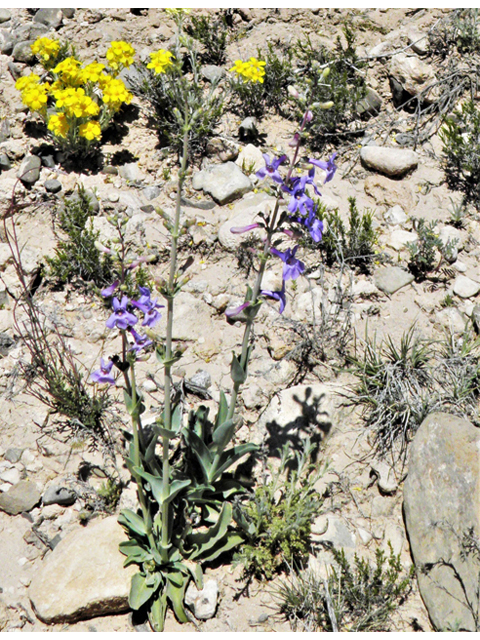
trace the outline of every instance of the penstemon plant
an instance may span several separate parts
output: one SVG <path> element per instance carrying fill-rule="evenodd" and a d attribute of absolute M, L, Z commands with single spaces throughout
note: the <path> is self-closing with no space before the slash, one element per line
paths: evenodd
<path fill-rule="evenodd" d="M 238 394 L 247 377 L 248 364 L 254 345 L 252 329 L 262 302 L 269 298 L 280 302 L 280 313 L 286 304 L 285 282 L 302 274 L 306 267 L 296 256 L 298 245 L 283 251 L 278 248 L 285 237 L 298 238 L 306 230 L 317 243 L 322 237 L 322 222 L 317 216 L 316 206 L 306 189 L 311 188 L 319 195 L 315 180 L 315 165 L 326 171 L 326 182 L 335 174 L 334 156 L 327 162 L 312 160 L 307 176 L 295 175 L 303 130 L 311 117 L 308 110 L 291 144 L 294 150 L 285 178 L 280 172 L 286 156 L 271 160 L 265 155 L 266 166 L 257 173 L 258 177 L 271 179 L 277 192 L 277 200 L 271 215 L 264 215 L 261 221 L 244 228 L 232 228 L 233 233 L 247 232 L 256 227 L 264 228 L 266 236 L 258 256 L 257 276 L 253 288 L 248 286 L 243 304 L 226 312 L 228 318 L 243 318 L 246 324 L 240 354 L 233 354 L 231 366 L 232 389 L 229 398 L 222 391 L 215 420 L 209 420 L 208 411 L 203 405 L 183 420 L 181 402 L 175 398 L 171 367 L 182 357 L 182 350 L 173 346 L 174 302 L 186 281 L 185 272 L 193 259 L 179 267 L 178 240 L 188 229 L 188 221 L 182 221 L 181 200 L 187 172 L 191 131 L 199 114 L 186 102 L 183 114 L 177 109 L 176 116 L 182 135 L 182 147 L 174 219 L 162 213 L 170 238 L 170 260 L 168 278 L 157 287 L 166 302 L 163 308 L 148 287 L 140 287 L 137 300 L 126 294 L 125 277 L 137 266 L 134 262 L 119 270 L 120 278 L 101 293 L 112 300 L 113 312 L 105 324 L 120 331 L 121 342 L 118 354 L 106 361 L 91 376 L 94 383 L 115 385 L 122 379 L 125 405 L 131 417 L 132 431 L 125 433 L 129 446 L 126 464 L 137 486 L 139 510 L 122 510 L 118 520 L 130 538 L 120 544 L 120 551 L 126 556 L 125 565 L 138 564 L 139 570 L 132 580 L 129 602 L 133 610 L 146 607 L 152 629 L 162 632 L 168 607 L 172 608 L 179 622 L 189 620 L 184 604 L 184 594 L 191 579 L 200 590 L 203 584 L 203 565 L 241 544 L 244 539 L 232 526 L 233 498 L 245 489 L 228 471 L 237 461 L 258 449 L 254 443 L 232 444 L 241 421 L 236 412 Z M 162 416 L 148 429 L 141 424 L 145 405 L 136 382 L 136 364 L 152 346 L 164 370 L 164 398 Z M 283 261 L 283 284 L 279 291 L 263 290 L 262 282 L 268 260 L 275 257 Z M 166 336 L 162 340 L 151 330 L 161 318 L 162 309 L 166 310 Z M 170 65 L 170 57 L 163 52 L 162 56 L 152 55 L 152 63 L 166 70 Z M 182 14 L 174 14 L 180 30 Z M 174 443 L 184 444 L 173 455 Z M 138 328 L 141 319 L 142 334 Z"/>

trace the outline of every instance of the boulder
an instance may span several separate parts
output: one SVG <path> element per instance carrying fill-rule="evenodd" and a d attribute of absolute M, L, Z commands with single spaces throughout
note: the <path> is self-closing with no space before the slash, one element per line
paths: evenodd
<path fill-rule="evenodd" d="M 129 610 L 128 599 L 131 578 L 139 569 L 134 565 L 123 569 L 124 556 L 118 550 L 120 542 L 126 540 L 126 535 L 114 516 L 109 517 L 68 533 L 58 544 L 36 573 L 29 588 L 29 595 L 34 612 L 40 620 L 46 623 L 69 622 Z"/>
<path fill-rule="evenodd" d="M 0 509 L 10 515 L 17 515 L 23 512 L 29 512 L 40 502 L 41 494 L 34 483 L 28 480 L 23 480 L 14 485 L 10 490 L 0 495 Z"/>
<path fill-rule="evenodd" d="M 252 197 L 246 198 L 236 205 L 233 211 L 233 216 L 227 221 L 221 225 L 218 234 L 220 244 L 225 248 L 231 251 L 235 251 L 247 238 L 253 234 L 258 238 L 263 237 L 265 231 L 261 228 L 256 228 L 246 233 L 232 233 L 231 228 L 241 228 L 257 222 L 262 222 L 258 214 L 272 211 L 275 204 L 275 199 L 269 197 L 263 193 L 258 193 Z"/>
<path fill-rule="evenodd" d="M 51 28 L 58 29 L 62 24 L 64 15 L 62 9 L 54 8 L 40 8 L 35 15 L 34 21 L 45 25 Z"/>
<path fill-rule="evenodd" d="M 427 87 L 437 81 L 433 68 L 427 63 L 415 56 L 410 56 L 403 53 L 400 53 L 393 56 L 390 63 L 389 71 L 390 77 L 400 85 L 407 96 L 404 96 L 401 102 L 406 102 L 407 97 L 417 96 L 425 91 L 422 97 L 425 102 L 434 102 L 438 96 L 438 88 L 433 88 L 426 91 Z"/>
<path fill-rule="evenodd" d="M 404 485 L 404 515 L 412 553 L 417 570 L 419 588 L 433 624 L 437 631 L 475 631 L 474 619 L 466 601 L 467 598 L 474 608 L 478 608 L 478 593 L 480 569 L 480 555 L 467 549 L 474 539 L 480 540 L 480 429 L 460 417 L 442 413 L 434 413 L 427 417 L 418 430 L 412 444 L 407 478 Z"/>
<path fill-rule="evenodd" d="M 393 148 L 374 146 L 366 146 L 361 148 L 360 156 L 363 164 L 369 168 L 391 177 L 400 178 L 417 167 L 418 163 L 418 157 L 415 152 L 405 149 Z"/>
<path fill-rule="evenodd" d="M 245 194 L 252 190 L 252 184 L 248 177 L 244 175 L 237 165 L 231 161 L 220 165 L 212 165 L 199 172 L 193 177 L 192 184 L 193 188 L 198 190 L 201 189 L 212 196 L 215 201 L 221 205 L 229 203 L 241 197 Z"/>

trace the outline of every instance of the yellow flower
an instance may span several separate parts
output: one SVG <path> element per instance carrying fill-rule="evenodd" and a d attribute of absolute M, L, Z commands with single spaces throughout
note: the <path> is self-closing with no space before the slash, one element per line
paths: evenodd
<path fill-rule="evenodd" d="M 84 82 L 90 82 L 97 83 L 99 80 L 105 67 L 104 65 L 97 62 L 94 62 L 84 67 L 84 68 L 81 72 L 81 77 Z"/>
<path fill-rule="evenodd" d="M 175 16 L 176 15 L 189 15 L 193 9 L 189 8 L 165 8 L 165 11 L 167 14 Z"/>
<path fill-rule="evenodd" d="M 133 98 L 132 94 L 128 92 L 122 80 L 113 78 L 104 85 L 103 92 L 103 102 L 115 110 L 119 109 L 123 103 L 129 104 Z"/>
<path fill-rule="evenodd" d="M 63 109 L 67 116 L 79 118 L 94 116 L 98 115 L 100 109 L 97 103 L 85 93 L 84 88 L 74 88 L 70 87 L 63 90 L 57 91 L 54 94 L 57 109 Z"/>
<path fill-rule="evenodd" d="M 260 61 L 253 57 L 252 57 L 246 62 L 239 60 L 235 61 L 234 65 L 230 70 L 243 77 L 245 83 L 249 81 L 255 83 L 257 82 L 264 83 L 265 69 L 266 62 Z"/>
<path fill-rule="evenodd" d="M 25 105 L 32 111 L 43 111 L 46 106 L 48 98 L 47 92 L 50 87 L 48 84 L 42 85 L 37 84 L 25 89 L 22 93 L 22 100 Z"/>
<path fill-rule="evenodd" d="M 32 53 L 40 57 L 43 62 L 47 62 L 56 58 L 58 54 L 60 49 L 60 45 L 59 41 L 48 39 L 50 38 L 42 37 L 36 40 L 31 46 Z"/>
<path fill-rule="evenodd" d="M 95 121 L 91 121 L 83 124 L 79 127 L 79 135 L 85 138 L 90 141 L 95 140 L 99 140 L 101 137 L 101 130 L 99 122 Z"/>
<path fill-rule="evenodd" d="M 69 127 L 65 114 L 61 113 L 59 114 L 53 115 L 49 118 L 47 127 L 55 136 L 60 137 L 66 137 L 68 133 Z"/>
<path fill-rule="evenodd" d="M 133 64 L 135 51 L 131 45 L 123 41 L 111 41 L 111 47 L 107 50 L 106 57 L 109 63 L 110 68 L 117 71 L 122 67 L 127 67 Z"/>
<path fill-rule="evenodd" d="M 72 57 L 68 57 L 60 63 L 52 70 L 54 74 L 58 74 L 63 83 L 70 85 L 74 85 L 83 83 L 81 72 L 79 68 L 80 62 Z"/>
<path fill-rule="evenodd" d="M 22 92 L 38 84 L 40 80 L 40 76 L 33 74 L 29 74 L 31 75 L 21 77 L 16 81 L 15 86 L 16 89 Z"/>
<path fill-rule="evenodd" d="M 171 60 L 172 56 L 171 52 L 162 49 L 155 53 L 151 53 L 150 56 L 152 60 L 147 66 L 148 69 L 153 69 L 156 74 L 161 74 L 165 72 L 166 68 L 173 64 Z"/>

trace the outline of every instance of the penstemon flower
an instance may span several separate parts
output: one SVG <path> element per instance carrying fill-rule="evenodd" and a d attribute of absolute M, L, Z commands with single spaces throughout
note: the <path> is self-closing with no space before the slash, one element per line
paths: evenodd
<path fill-rule="evenodd" d="M 279 257 L 284 264 L 283 269 L 283 280 L 293 279 L 294 280 L 300 276 L 305 270 L 305 264 L 295 257 L 295 255 L 298 249 L 298 245 L 292 249 L 288 248 L 285 252 L 281 252 L 273 247 L 270 249 L 271 253 Z"/>
<path fill-rule="evenodd" d="M 101 362 L 100 369 L 96 371 L 91 373 L 90 379 L 95 382 L 100 384 L 107 383 L 113 385 L 117 384 L 112 372 L 111 371 L 114 363 L 110 360 L 106 362 L 101 357 Z"/>
<path fill-rule="evenodd" d="M 121 302 L 116 297 L 111 301 L 115 312 L 107 319 L 106 326 L 111 329 L 115 327 L 125 330 L 134 325 L 138 322 L 138 318 L 133 313 L 129 312 L 127 308 L 130 302 L 127 296 L 123 296 Z"/>

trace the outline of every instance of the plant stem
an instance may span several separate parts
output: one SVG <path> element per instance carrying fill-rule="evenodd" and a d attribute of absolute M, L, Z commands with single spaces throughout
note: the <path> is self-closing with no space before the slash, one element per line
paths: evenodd
<path fill-rule="evenodd" d="M 166 331 L 164 387 L 165 391 L 164 408 L 164 425 L 167 430 L 171 430 L 172 415 L 171 392 L 172 387 L 171 368 L 173 332 L 174 292 L 177 264 L 178 240 L 180 234 L 181 196 L 186 175 L 189 131 L 187 117 L 185 115 L 182 158 L 179 172 L 174 223 L 171 235 L 170 269 L 167 293 L 167 324 Z M 169 504 L 168 500 L 170 488 L 169 437 L 163 437 L 162 468 L 163 490 L 162 517 L 162 553 L 166 554 L 169 541 Z"/>

